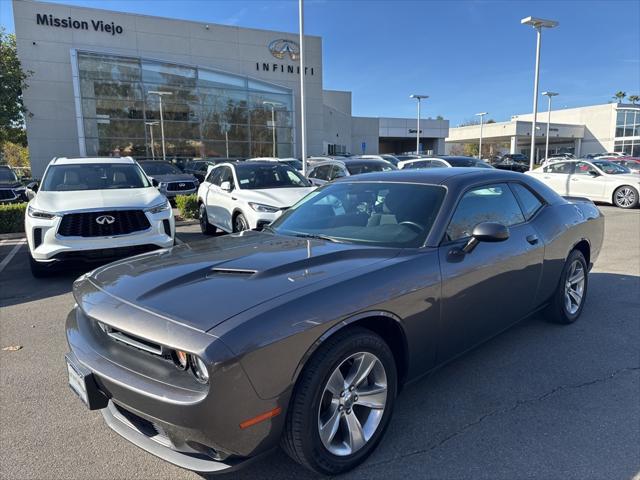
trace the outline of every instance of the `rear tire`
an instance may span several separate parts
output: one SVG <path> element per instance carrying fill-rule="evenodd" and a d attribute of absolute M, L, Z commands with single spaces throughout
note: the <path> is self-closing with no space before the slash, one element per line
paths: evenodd
<path fill-rule="evenodd" d="M 201 202 L 199 209 L 199 222 L 202 233 L 206 235 L 212 235 L 216 233 L 216 227 L 209 223 L 205 205 Z"/>
<path fill-rule="evenodd" d="M 397 391 L 397 372 L 393 354 L 389 347 L 381 337 L 364 328 L 350 328 L 335 335 L 322 344 L 306 364 L 294 389 L 288 412 L 281 444 L 285 452 L 294 460 L 305 467 L 321 474 L 334 475 L 349 471 L 364 461 L 378 445 L 391 419 Z"/>
<path fill-rule="evenodd" d="M 569 255 L 564 266 L 557 289 L 546 311 L 546 316 L 551 322 L 562 324 L 570 324 L 574 322 L 579 318 L 584 306 L 588 289 L 588 265 L 582 253 L 578 250 L 573 250 Z"/>
<path fill-rule="evenodd" d="M 629 209 L 635 208 L 638 206 L 639 200 L 638 190 L 631 186 L 627 185 L 623 185 L 615 190 L 613 197 L 613 201 L 614 205 L 620 208 Z"/>
<path fill-rule="evenodd" d="M 50 268 L 33 259 L 33 257 L 29 254 L 29 260 L 30 270 L 33 277 L 38 278 L 44 278 L 50 274 Z"/>

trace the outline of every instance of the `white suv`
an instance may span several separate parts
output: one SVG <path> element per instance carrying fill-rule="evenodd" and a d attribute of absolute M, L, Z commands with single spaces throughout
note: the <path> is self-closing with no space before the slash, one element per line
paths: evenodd
<path fill-rule="evenodd" d="M 32 187 L 36 194 L 29 203 L 25 217 L 25 230 L 30 252 L 30 264 L 33 276 L 42 276 L 49 267 L 63 260 L 103 261 L 174 245 L 175 227 L 173 215 L 168 199 L 161 194 L 137 163 L 130 157 L 117 158 L 56 158 L 50 162 L 39 185 Z"/>
<path fill-rule="evenodd" d="M 292 206 L 314 189 L 310 182 L 292 167 L 279 162 L 247 161 L 235 163 L 222 163 L 212 168 L 199 188 L 198 193 L 200 224 L 202 232 L 210 235 L 218 228 L 227 232 L 236 232 L 264 227 L 279 217 L 282 211 Z"/>

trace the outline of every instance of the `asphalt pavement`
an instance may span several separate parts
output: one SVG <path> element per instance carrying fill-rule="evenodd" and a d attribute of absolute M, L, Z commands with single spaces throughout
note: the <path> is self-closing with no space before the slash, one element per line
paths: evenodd
<path fill-rule="evenodd" d="M 581 319 L 571 326 L 551 325 L 536 315 L 459 359 L 407 387 L 398 398 L 395 413 L 384 440 L 368 461 L 348 476 L 354 479 L 422 478 L 443 480 L 474 479 L 628 479 L 640 476 L 640 210 L 628 211 L 602 206 L 607 221 L 604 249 L 591 274 L 587 303 Z M 72 280 L 82 273 L 82 266 L 47 279 L 33 279 L 29 273 L 26 246 L 18 240 L 0 240 L 0 347 L 21 346 L 17 351 L 0 350 L 0 479 L 202 478 L 198 475 L 173 466 L 137 448 L 110 430 L 97 412 L 88 412 L 67 386 L 67 376 L 63 357 L 67 350 L 63 327 L 65 318 L 74 303 L 70 291 Z M 258 479 L 297 479 L 316 478 L 278 450 L 242 470 L 217 478 Z M 179 237 L 185 241 L 207 241 L 194 226 L 180 227 Z"/>

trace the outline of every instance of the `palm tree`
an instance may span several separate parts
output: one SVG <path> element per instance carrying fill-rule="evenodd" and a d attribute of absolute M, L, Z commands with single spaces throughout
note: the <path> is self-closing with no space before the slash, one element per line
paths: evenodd
<path fill-rule="evenodd" d="M 623 99 L 627 96 L 625 91 L 618 91 L 612 98 L 616 99 L 618 103 L 621 103 Z"/>
<path fill-rule="evenodd" d="M 635 105 L 636 103 L 636 102 L 640 101 L 640 96 L 638 95 L 630 95 L 628 98 L 631 103 Z"/>

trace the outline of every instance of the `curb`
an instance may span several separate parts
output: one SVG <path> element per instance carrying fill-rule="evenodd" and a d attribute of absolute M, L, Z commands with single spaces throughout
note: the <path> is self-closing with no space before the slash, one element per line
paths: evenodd
<path fill-rule="evenodd" d="M 23 232 L 19 232 L 17 233 L 4 233 L 0 234 L 0 241 L 5 240 L 14 239 L 25 238 L 25 233 Z"/>

